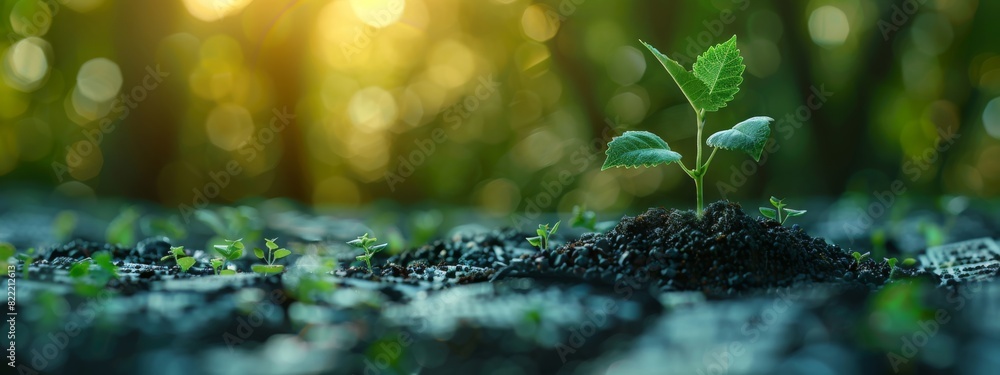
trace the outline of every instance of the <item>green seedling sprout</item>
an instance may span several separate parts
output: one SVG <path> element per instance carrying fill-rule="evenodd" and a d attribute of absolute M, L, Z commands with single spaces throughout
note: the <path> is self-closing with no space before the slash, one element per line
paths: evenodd
<path fill-rule="evenodd" d="M 77 224 L 77 215 L 72 211 L 66 210 L 58 213 L 56 217 L 54 218 L 52 226 L 53 233 L 56 239 L 60 241 L 65 241 L 71 237 Z"/>
<path fill-rule="evenodd" d="M 870 256 L 870 255 L 869 251 L 863 254 L 859 252 L 856 251 L 852 253 L 852 257 L 855 259 L 857 264 L 859 265 L 866 259 Z"/>
<path fill-rule="evenodd" d="M 131 246 L 135 244 L 136 236 L 135 225 L 139 217 L 138 211 L 134 207 L 129 207 L 122 210 L 120 214 L 109 223 L 106 232 L 106 238 L 108 243 L 127 246 Z"/>
<path fill-rule="evenodd" d="M 587 229 L 594 232 L 597 224 L 597 215 L 592 211 L 587 210 L 585 206 L 575 205 L 572 212 L 572 217 L 570 223 L 571 227 L 575 228 L 579 227 Z"/>
<path fill-rule="evenodd" d="M 235 275 L 236 271 L 229 269 L 223 269 L 219 272 L 219 268 L 223 268 L 225 261 L 234 261 L 242 257 L 245 246 L 242 242 L 242 238 L 235 240 L 224 240 L 226 244 L 224 245 L 215 245 L 214 248 L 224 259 L 214 259 L 211 263 L 219 275 Z M 216 266 L 216 260 L 221 261 L 221 263 Z"/>
<path fill-rule="evenodd" d="M 168 259 L 173 258 L 179 267 L 181 268 L 182 272 L 187 272 L 192 266 L 196 264 L 196 259 L 187 255 L 184 250 L 184 246 L 172 246 L 170 249 L 170 254 L 161 258 L 161 261 L 164 261 Z"/>
<path fill-rule="evenodd" d="M 272 239 L 265 239 L 266 248 L 268 249 L 266 255 L 263 249 L 258 248 L 254 248 L 254 253 L 257 258 L 264 260 L 267 264 L 256 264 L 251 266 L 253 272 L 265 275 L 272 274 L 280 274 L 283 270 L 284 265 L 278 265 L 272 264 L 278 259 L 284 258 L 291 254 L 291 251 L 284 248 L 280 248 L 275 242 L 277 238 Z"/>
<path fill-rule="evenodd" d="M 652 167 L 662 164 L 678 163 L 685 173 L 695 181 L 698 216 L 702 215 L 704 206 L 703 181 L 708 168 L 718 149 L 736 150 L 745 152 L 758 162 L 769 136 L 772 118 L 761 116 L 750 118 L 737 124 L 731 129 L 721 131 L 709 136 L 705 143 L 714 148 L 708 158 L 704 160 L 702 143 L 706 113 L 717 111 L 727 105 L 739 90 L 745 66 L 736 43 L 737 39 L 734 35 L 730 40 L 712 47 L 696 58 L 691 72 L 647 43 L 641 42 L 664 67 L 690 103 L 696 115 L 697 137 L 697 151 L 694 167 L 689 169 L 683 162 L 681 154 L 671 150 L 667 143 L 655 134 L 645 131 L 627 131 L 610 141 L 607 152 L 607 158 L 601 170 L 617 167 L 633 168 Z"/>
<path fill-rule="evenodd" d="M 215 275 L 220 275 L 220 271 L 222 266 L 224 265 L 225 259 L 221 258 L 213 258 L 211 259 L 210 260 L 210 264 L 213 270 Z"/>
<path fill-rule="evenodd" d="M 782 226 L 786 220 L 791 217 L 800 216 L 808 212 L 805 210 L 797 210 L 785 208 L 786 204 L 782 200 L 772 196 L 770 202 L 774 208 L 760 207 L 759 210 L 762 215 L 768 218 L 776 221 Z"/>
<path fill-rule="evenodd" d="M 540 251 L 544 251 L 548 250 L 550 243 L 550 237 L 555 234 L 559 227 L 560 222 L 556 222 L 550 230 L 548 224 L 540 224 L 536 232 L 538 236 L 526 238 L 529 243 L 533 246 L 538 247 Z"/>
<path fill-rule="evenodd" d="M 347 244 L 353 247 L 362 249 L 366 253 L 363 255 L 357 256 L 356 259 L 365 262 L 369 271 L 372 272 L 372 267 L 370 261 L 371 257 L 376 253 L 386 248 L 387 244 L 373 245 L 378 240 L 375 237 L 369 238 L 367 232 L 363 236 L 357 237 L 357 239 L 347 242 Z"/>
<path fill-rule="evenodd" d="M 75 280 L 74 288 L 79 294 L 87 296 L 97 296 L 107 283 L 112 279 L 118 278 L 118 267 L 114 265 L 111 253 L 104 251 L 94 253 L 91 257 L 79 261 L 72 265 L 69 272 L 71 278 Z M 97 266 L 96 270 L 91 267 L 95 265 Z"/>
<path fill-rule="evenodd" d="M 898 262 L 898 258 L 892 257 L 894 258 L 884 258 L 884 260 L 889 267 L 890 269 L 890 278 L 894 278 L 895 275 L 897 271 L 897 267 L 896 266 Z"/>

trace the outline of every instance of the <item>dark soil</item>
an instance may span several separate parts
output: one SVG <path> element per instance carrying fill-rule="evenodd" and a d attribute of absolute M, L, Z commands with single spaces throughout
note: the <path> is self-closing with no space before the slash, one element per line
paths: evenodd
<path fill-rule="evenodd" d="M 884 261 L 868 259 L 859 265 L 847 250 L 806 234 L 796 227 L 783 226 L 772 220 L 751 218 L 735 203 L 717 202 L 708 206 L 701 219 L 691 210 L 653 208 L 636 217 L 626 217 L 609 233 L 586 236 L 546 254 L 549 267 L 591 279 L 597 279 L 616 283 L 622 280 L 654 284 L 662 290 L 700 291 L 715 297 L 738 294 L 751 290 L 784 287 L 803 282 L 861 283 L 874 290 L 890 277 L 890 269 Z"/>

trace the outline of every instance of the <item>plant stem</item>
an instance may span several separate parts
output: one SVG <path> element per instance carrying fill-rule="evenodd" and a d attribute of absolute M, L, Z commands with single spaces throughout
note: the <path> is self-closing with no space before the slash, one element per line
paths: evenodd
<path fill-rule="evenodd" d="M 697 127 L 697 152 L 696 163 L 692 177 L 695 179 L 697 200 L 696 212 L 699 218 L 703 215 L 704 200 L 703 193 L 703 177 L 705 173 L 702 162 L 702 136 L 704 124 L 704 111 L 696 110 Z"/>

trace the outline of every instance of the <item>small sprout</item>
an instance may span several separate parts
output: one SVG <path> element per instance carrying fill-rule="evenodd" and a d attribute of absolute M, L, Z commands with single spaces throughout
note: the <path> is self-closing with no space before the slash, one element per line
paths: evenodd
<path fill-rule="evenodd" d="M 216 275 L 220 275 L 220 271 L 225 261 L 225 259 L 221 258 L 214 258 L 210 259 L 210 264 L 215 274 Z"/>
<path fill-rule="evenodd" d="M 357 239 L 347 242 L 347 244 L 353 247 L 362 249 L 366 253 L 363 255 L 357 256 L 356 259 L 365 262 L 369 271 L 372 272 L 372 267 L 370 261 L 371 257 L 376 253 L 386 248 L 388 244 L 386 243 L 378 245 L 374 245 L 378 238 L 373 237 L 369 238 L 367 232 L 363 236 L 357 237 Z"/>
<path fill-rule="evenodd" d="M 291 254 L 291 251 L 284 248 L 280 248 L 275 242 L 277 238 L 273 239 L 265 239 L 266 248 L 268 249 L 266 255 L 263 249 L 258 248 L 254 248 L 254 253 L 257 258 L 264 260 L 267 264 L 258 264 L 252 265 L 252 269 L 254 272 L 266 275 L 269 274 L 280 274 L 283 270 L 284 265 L 278 265 L 272 264 L 278 259 L 284 258 Z"/>
<path fill-rule="evenodd" d="M 87 258 L 77 262 L 71 266 L 69 274 L 73 278 L 79 280 L 89 275 L 90 273 L 90 267 L 92 263 L 91 259 Z"/>
<path fill-rule="evenodd" d="M 530 245 L 540 248 L 538 250 L 544 251 L 548 250 L 550 243 L 550 237 L 555 234 L 559 227 L 560 222 L 556 222 L 550 230 L 548 224 L 540 224 L 536 232 L 538 236 L 526 238 Z"/>
<path fill-rule="evenodd" d="M 226 244 L 224 245 L 215 245 L 214 248 L 224 259 L 218 259 L 223 262 L 220 267 L 224 266 L 225 261 L 233 261 L 239 259 L 243 256 L 243 251 L 245 246 L 242 242 L 242 238 L 235 240 L 225 240 Z M 217 274 L 224 275 L 235 275 L 236 271 L 229 269 L 223 269 Z"/>
<path fill-rule="evenodd" d="M 784 204 L 782 200 L 772 196 L 769 201 L 775 208 L 760 207 L 759 210 L 762 215 L 770 219 L 777 221 L 781 225 L 791 217 L 800 216 L 808 212 L 805 210 L 797 210 L 785 208 L 786 204 Z M 784 213 L 784 216 L 781 214 Z"/>
<path fill-rule="evenodd" d="M 106 238 L 108 243 L 127 246 L 131 246 L 135 244 L 136 234 L 134 229 L 136 222 L 139 218 L 139 213 L 134 207 L 129 207 L 121 211 L 119 215 L 110 222 L 106 232 Z"/>
<path fill-rule="evenodd" d="M 597 215 L 592 211 L 586 210 L 586 206 L 575 205 L 573 208 L 573 216 L 570 222 L 572 228 L 582 227 L 591 231 L 596 231 L 597 219 Z"/>
<path fill-rule="evenodd" d="M 861 263 L 870 256 L 870 255 L 869 251 L 863 254 L 859 252 L 856 251 L 852 253 L 852 257 L 856 260 L 857 264 Z"/>
<path fill-rule="evenodd" d="M 173 245 L 170 249 L 172 253 L 160 259 L 163 261 L 172 257 L 180 268 L 181 268 L 182 272 L 186 272 L 196 263 L 196 259 L 187 255 L 184 250 L 184 246 L 179 246 L 173 247 Z"/>
<path fill-rule="evenodd" d="M 916 259 L 912 258 L 907 258 L 903 260 L 902 265 L 905 267 L 909 268 L 915 266 L 917 263 Z"/>
<path fill-rule="evenodd" d="M 897 264 L 898 260 L 897 258 L 888 258 L 884 260 L 886 261 L 886 262 L 890 268 L 891 269 L 895 269 Z"/>
<path fill-rule="evenodd" d="M 69 239 L 72 235 L 77 224 L 77 215 L 72 211 L 67 210 L 65 211 L 61 211 L 55 218 L 53 222 L 53 234 L 57 240 L 62 241 Z"/>

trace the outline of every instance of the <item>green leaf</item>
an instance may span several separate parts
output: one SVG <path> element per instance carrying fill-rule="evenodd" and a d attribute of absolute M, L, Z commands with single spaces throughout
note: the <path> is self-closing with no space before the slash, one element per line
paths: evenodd
<path fill-rule="evenodd" d="M 61 211 L 55 218 L 53 224 L 53 231 L 56 239 L 61 240 L 67 239 L 72 235 L 77 223 L 77 215 L 72 211 L 67 210 L 65 211 Z"/>
<path fill-rule="evenodd" d="M 263 250 L 257 247 L 256 246 L 253 250 L 256 257 L 257 257 L 260 259 L 264 259 L 264 254 Z"/>
<path fill-rule="evenodd" d="M 371 256 L 366 254 L 367 255 L 360 255 L 355 258 L 360 261 L 365 261 L 369 259 L 370 259 Z"/>
<path fill-rule="evenodd" d="M 385 244 L 376 245 L 369 248 L 372 254 L 380 251 L 386 248 L 388 245 L 387 243 L 383 243 Z"/>
<path fill-rule="evenodd" d="M 777 215 L 777 211 L 773 209 L 764 207 L 760 207 L 759 210 L 762 215 L 770 219 L 775 220 L 776 220 Z"/>
<path fill-rule="evenodd" d="M 170 249 L 172 254 L 176 255 L 177 256 L 186 256 L 186 254 L 184 251 L 184 247 L 182 246 L 177 246 L 175 247 L 171 247 Z"/>
<path fill-rule="evenodd" d="M 70 270 L 70 276 L 74 278 L 79 278 L 85 276 L 89 274 L 90 270 L 91 260 L 86 260 L 77 263 L 72 266 Z"/>
<path fill-rule="evenodd" d="M 14 256 L 16 250 L 14 246 L 8 243 L 0 243 L 0 260 L 6 260 Z"/>
<path fill-rule="evenodd" d="M 860 263 L 862 258 L 862 256 L 860 252 L 859 252 L 856 251 L 851 254 L 854 259 L 858 262 Z"/>
<path fill-rule="evenodd" d="M 161 258 L 161 261 L 165 261 L 167 260 L 175 257 L 175 255 L 168 255 Z"/>
<path fill-rule="evenodd" d="M 739 86 L 743 80 L 742 75 L 745 69 L 740 52 L 737 47 L 737 38 L 735 34 L 730 40 L 712 47 L 698 57 L 692 67 L 693 74 L 702 82 L 707 89 L 708 104 L 703 107 L 707 111 L 715 111 L 723 107 L 734 98 L 735 94 L 739 91 Z"/>
<path fill-rule="evenodd" d="M 214 258 L 209 260 L 212 267 L 217 269 L 218 268 L 222 266 L 224 261 L 222 259 Z"/>
<path fill-rule="evenodd" d="M 279 246 L 274 242 L 278 239 L 276 238 L 272 239 L 265 239 L 265 243 L 267 248 L 270 250 L 274 250 L 279 248 Z"/>
<path fill-rule="evenodd" d="M 897 265 L 898 259 L 896 258 L 887 258 L 889 259 L 885 259 L 890 269 L 892 269 L 896 268 L 896 263 Z"/>
<path fill-rule="evenodd" d="M 770 129 L 769 124 L 774 119 L 764 116 L 757 117 L 753 117 L 737 124 L 731 129 L 718 132 L 709 137 L 706 142 L 710 146 L 724 149 L 744 151 L 751 156 L 758 162 L 765 145 L 770 135 Z"/>
<path fill-rule="evenodd" d="M 284 265 L 273 265 L 255 264 L 251 266 L 253 272 L 261 274 L 280 274 L 283 270 Z"/>
<path fill-rule="evenodd" d="M 291 251 L 290 251 L 286 249 L 279 249 L 274 252 L 274 259 L 280 259 L 285 257 L 291 254 Z"/>
<path fill-rule="evenodd" d="M 557 221 L 552 228 L 548 233 L 549 236 L 555 234 L 558 229 L 561 222 L 562 221 Z"/>
<path fill-rule="evenodd" d="M 536 229 L 536 234 L 540 235 L 538 236 L 542 238 L 548 237 L 547 236 L 548 232 L 547 232 L 545 227 L 541 226 L 540 227 L 539 229 Z"/>
<path fill-rule="evenodd" d="M 808 212 L 806 211 L 808 210 L 799 210 L 789 209 L 785 208 L 784 211 L 786 213 L 787 217 L 791 217 L 800 216 Z"/>
<path fill-rule="evenodd" d="M 181 258 L 177 260 L 177 264 L 179 265 L 183 272 L 187 272 L 196 262 L 196 259 L 192 257 L 184 257 L 186 258 Z"/>
<path fill-rule="evenodd" d="M 134 226 L 139 217 L 138 213 L 133 207 L 129 207 L 121 211 L 119 215 L 110 222 L 106 231 L 106 238 L 108 243 L 129 246 L 135 245 L 135 233 Z"/>
<path fill-rule="evenodd" d="M 784 206 L 781 199 L 779 199 L 773 196 L 771 196 L 770 199 L 770 203 L 775 207 L 780 209 L 780 208 Z"/>
<path fill-rule="evenodd" d="M 627 131 L 620 136 L 616 137 L 608 144 L 607 158 L 601 170 L 617 167 L 636 168 L 642 166 L 651 167 L 661 164 L 667 164 L 680 161 L 682 155 L 671 150 L 665 141 L 652 133 L 644 131 Z"/>
<path fill-rule="evenodd" d="M 903 260 L 903 266 L 908 267 L 912 267 L 916 265 L 917 263 L 916 259 L 912 258 L 907 258 Z"/>
<path fill-rule="evenodd" d="M 359 239 L 352 240 L 347 242 L 347 244 L 353 247 L 360 248 L 362 247 L 363 242 L 361 238 L 357 238 Z"/>
<path fill-rule="evenodd" d="M 693 73 L 687 70 L 676 61 L 669 58 L 650 45 L 640 40 L 641 43 L 647 48 L 669 73 L 682 92 L 695 109 L 710 111 L 716 111 L 719 107 L 716 103 L 712 103 L 709 89 L 702 80 Z"/>
<path fill-rule="evenodd" d="M 532 246 L 539 247 L 541 244 L 541 238 L 539 237 L 528 237 L 530 238 L 526 238 L 530 245 L 531 244 Z"/>
<path fill-rule="evenodd" d="M 233 270 L 225 269 L 227 270 L 222 270 L 220 273 L 220 275 L 236 275 L 236 272 Z"/>

